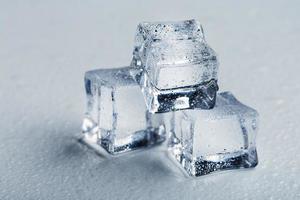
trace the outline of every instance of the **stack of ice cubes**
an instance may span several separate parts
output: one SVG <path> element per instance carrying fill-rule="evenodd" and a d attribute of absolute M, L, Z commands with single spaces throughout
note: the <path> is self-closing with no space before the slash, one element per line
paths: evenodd
<path fill-rule="evenodd" d="M 133 58 L 129 67 L 106 69 L 101 69 L 85 72 L 85 86 L 87 98 L 87 109 L 83 124 L 83 140 L 88 144 L 96 149 L 103 149 L 111 155 L 121 154 L 125 152 L 142 149 L 163 143 L 167 144 L 170 157 L 190 176 L 201 176 L 212 172 L 231 169 L 255 167 L 258 162 L 255 141 L 258 125 L 258 115 L 257 111 L 241 103 L 229 92 L 217 92 L 219 88 L 217 82 L 218 60 L 215 52 L 206 42 L 201 24 L 195 20 L 188 20 L 177 22 L 142 23 L 138 25 L 133 54 Z"/>

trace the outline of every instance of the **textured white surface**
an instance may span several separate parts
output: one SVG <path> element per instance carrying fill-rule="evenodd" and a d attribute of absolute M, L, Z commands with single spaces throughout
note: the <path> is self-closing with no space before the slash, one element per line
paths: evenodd
<path fill-rule="evenodd" d="M 300 193 L 300 144 L 299 104 L 300 100 L 299 63 L 300 20 L 299 14 L 300 4 L 296 1 L 281 2 L 267 1 L 263 2 L 257 1 L 245 4 L 237 1 L 214 3 L 207 1 L 183 1 L 179 3 L 172 1 L 102 1 L 57 1 L 41 2 L 33 1 L 1 1 L 0 14 L 0 109 L 1 116 L 0 125 L 0 199 L 180 199 L 300 199 Z M 219 81 L 221 90 L 230 90 L 243 102 L 257 109 L 260 113 L 261 121 L 257 140 L 258 152 L 260 162 L 256 169 L 245 171 L 234 171 L 200 178 L 193 180 L 187 179 L 168 162 L 163 152 L 158 148 L 108 160 L 98 156 L 76 142 L 74 136 L 79 132 L 84 105 L 83 75 L 85 71 L 96 68 L 129 65 L 136 25 L 141 21 L 179 20 L 197 18 L 203 23 L 207 40 L 219 55 L 220 65 Z"/>

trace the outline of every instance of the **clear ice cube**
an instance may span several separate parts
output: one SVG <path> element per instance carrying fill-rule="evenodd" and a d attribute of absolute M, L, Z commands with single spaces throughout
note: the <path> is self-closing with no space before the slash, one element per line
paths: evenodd
<path fill-rule="evenodd" d="M 165 139 L 165 131 L 162 120 L 160 115 L 154 115 L 148 112 L 139 86 L 130 74 L 136 69 L 129 67 L 124 68 L 110 69 L 102 69 L 86 72 L 85 77 L 85 84 L 87 99 L 87 110 L 86 115 L 83 121 L 83 131 L 85 140 L 94 145 L 91 146 L 101 146 L 107 151 L 112 154 L 128 151 L 144 147 L 148 147 L 161 142 Z"/>
<path fill-rule="evenodd" d="M 135 76 L 142 88 L 143 93 L 145 97 L 148 110 L 153 113 L 160 112 L 165 112 L 183 109 L 195 108 L 210 109 L 214 106 L 215 102 L 216 92 L 218 90 L 217 79 L 218 62 L 215 51 L 205 42 L 203 31 L 200 23 L 194 20 L 186 20 L 188 21 L 174 22 L 142 23 L 138 25 L 137 32 L 135 39 L 135 45 L 131 65 L 141 70 Z"/>
<path fill-rule="evenodd" d="M 170 154 L 182 167 L 190 176 L 201 176 L 216 171 L 241 168 L 251 168 L 256 166 L 258 162 L 255 142 L 258 126 L 258 114 L 256 110 L 244 105 L 240 102 L 229 92 L 225 92 L 217 94 L 216 104 L 214 108 L 210 110 L 199 110 L 201 109 L 178 111 L 174 112 L 171 122 L 171 137 L 169 143 L 169 148 Z"/>

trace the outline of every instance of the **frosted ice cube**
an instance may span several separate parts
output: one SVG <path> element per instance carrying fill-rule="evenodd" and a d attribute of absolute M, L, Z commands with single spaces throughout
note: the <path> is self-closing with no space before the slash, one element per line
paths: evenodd
<path fill-rule="evenodd" d="M 85 74 L 85 85 L 87 97 L 87 111 L 83 126 L 83 131 L 86 141 L 99 145 L 112 154 L 128 151 L 139 148 L 153 145 L 163 141 L 165 137 L 164 125 L 163 127 L 161 116 L 152 114 L 148 112 L 139 86 L 131 76 L 129 71 L 136 70 L 129 67 L 124 68 L 110 69 L 102 69 L 90 71 Z"/>
<path fill-rule="evenodd" d="M 202 28 L 199 22 L 192 20 L 186 20 L 188 21 L 174 22 L 142 23 L 138 26 L 135 42 L 135 46 L 133 54 L 132 66 L 140 69 L 140 73 L 135 75 L 141 86 L 145 97 L 148 110 L 153 113 L 158 112 L 167 112 L 172 110 L 176 110 L 194 108 L 210 109 L 214 106 L 216 93 L 218 89 L 217 80 L 218 63 L 216 55 L 213 49 L 209 47 L 205 40 Z"/>
<path fill-rule="evenodd" d="M 255 139 L 258 127 L 258 113 L 253 109 L 242 104 L 229 92 L 218 93 L 215 107 L 210 110 L 199 110 L 199 109 L 174 112 L 171 125 L 171 138 L 169 144 L 170 155 L 175 158 L 182 166 L 190 176 L 201 176 L 219 170 L 223 170 L 241 168 L 248 168 L 255 167 L 258 163 L 255 143 Z"/>

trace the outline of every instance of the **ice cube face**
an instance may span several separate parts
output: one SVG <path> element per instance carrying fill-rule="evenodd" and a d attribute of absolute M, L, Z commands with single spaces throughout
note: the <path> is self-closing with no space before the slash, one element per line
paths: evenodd
<path fill-rule="evenodd" d="M 253 109 L 242 104 L 229 92 L 218 93 L 215 107 L 209 111 L 197 109 L 193 110 L 187 110 L 174 112 L 171 125 L 171 137 L 169 143 L 169 150 L 171 155 L 176 161 L 180 163 L 184 170 L 191 176 L 199 176 L 208 174 L 212 172 L 231 169 L 256 167 L 258 161 L 255 143 L 255 139 L 258 127 L 258 113 Z"/>
<path fill-rule="evenodd" d="M 107 151 L 112 154 L 118 153 L 151 146 L 161 142 L 165 139 L 165 131 L 162 120 L 160 115 L 154 115 L 148 112 L 139 86 L 131 75 L 133 69 L 129 66 L 124 68 L 110 69 L 101 69 L 87 72 L 85 76 L 85 83 L 87 98 L 87 111 L 83 126 L 83 130 L 84 136 L 89 142 L 94 143 L 102 147 Z"/>
<path fill-rule="evenodd" d="M 135 46 L 133 54 L 132 66 L 140 69 L 140 73 L 135 76 L 141 85 L 148 109 L 151 113 L 173 111 L 182 109 L 195 108 L 210 109 L 214 106 L 216 93 L 218 89 L 217 80 L 218 63 L 216 55 L 213 49 L 209 47 L 205 40 L 202 28 L 199 22 L 192 20 L 179 22 L 149 23 L 141 23 L 138 27 L 135 42 Z"/>

